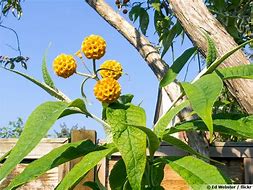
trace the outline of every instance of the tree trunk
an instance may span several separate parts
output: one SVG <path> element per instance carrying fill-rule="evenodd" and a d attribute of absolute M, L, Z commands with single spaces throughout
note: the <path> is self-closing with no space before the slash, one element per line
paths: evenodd
<path fill-rule="evenodd" d="M 147 39 L 141 33 L 122 17 L 116 12 L 103 0 L 85 0 L 99 15 L 120 33 L 129 41 L 129 43 L 133 45 L 144 59 L 148 65 L 152 70 L 158 79 L 161 80 L 164 75 L 169 67 L 164 61 L 163 62 L 159 53 Z M 199 135 L 194 132 L 190 132 L 188 138 L 188 139 L 192 139 L 191 144 L 192 147 L 197 150 L 204 155 L 209 156 L 208 146 L 203 137 Z M 172 83 L 165 87 L 164 89 L 170 100 L 170 104 L 166 105 L 169 108 L 172 102 L 181 94 L 180 87 L 176 82 L 172 82 Z M 185 116 L 185 112 L 181 112 L 177 118 L 177 120 L 181 120 Z"/>
<path fill-rule="evenodd" d="M 178 19 L 181 23 L 190 38 L 199 48 L 205 56 L 207 52 L 207 45 L 205 37 L 203 35 L 203 31 L 207 32 L 216 44 L 218 55 L 221 56 L 232 49 L 236 47 L 237 45 L 233 39 L 215 17 L 210 13 L 205 5 L 202 0 L 170 0 L 169 2 L 172 9 Z M 237 100 L 240 105 L 249 113 L 253 114 L 253 80 L 240 79 L 226 80 L 226 84 L 229 90 L 232 94 Z M 227 59 L 220 67 L 227 67 L 236 66 L 244 64 L 249 64 L 249 61 L 243 52 L 244 51 L 239 50 L 234 54 Z"/>

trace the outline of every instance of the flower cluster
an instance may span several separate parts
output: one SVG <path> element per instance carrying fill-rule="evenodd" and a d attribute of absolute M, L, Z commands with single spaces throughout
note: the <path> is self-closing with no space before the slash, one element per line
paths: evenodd
<path fill-rule="evenodd" d="M 94 94 L 96 98 L 100 101 L 104 103 L 111 103 L 116 101 L 119 97 L 121 93 L 121 89 L 120 85 L 117 80 L 116 80 L 112 78 L 104 78 L 100 80 L 99 80 L 94 87 Z"/>
<path fill-rule="evenodd" d="M 114 60 L 109 60 L 105 61 L 100 67 L 100 71 L 99 72 L 102 78 L 104 78 L 108 77 L 116 79 L 116 80 L 120 78 L 122 74 L 122 68 L 120 63 Z"/>
<path fill-rule="evenodd" d="M 53 64 L 53 68 L 56 74 L 61 77 L 66 78 L 70 77 L 72 74 L 76 72 L 77 65 L 75 60 L 73 56 L 71 55 L 63 54 L 59 54 L 54 60 Z"/>
<path fill-rule="evenodd" d="M 93 75 L 82 73 L 78 73 L 76 70 L 77 66 L 76 61 L 72 55 L 61 54 L 57 56 L 54 60 L 53 64 L 53 68 L 56 74 L 61 77 L 67 78 L 75 73 L 82 75 L 89 78 L 95 79 L 97 82 L 94 87 L 93 91 L 96 98 L 103 103 L 111 103 L 116 101 L 119 97 L 121 93 L 121 88 L 119 82 L 117 81 L 121 76 L 123 71 L 120 63 L 115 60 L 108 60 L 103 63 L 97 71 L 96 68 L 96 63 L 95 61 L 99 59 L 105 54 L 106 50 L 106 43 L 104 39 L 100 36 L 96 35 L 91 35 L 83 39 L 81 47 L 75 54 L 79 59 L 83 59 L 83 53 L 87 59 L 93 59 Z M 98 72 L 102 78 L 103 79 L 99 79 Z"/>
<path fill-rule="evenodd" d="M 104 39 L 101 37 L 97 35 L 90 35 L 83 40 L 81 49 L 82 51 L 88 59 L 97 59 L 97 60 L 104 56 L 106 47 L 106 43 Z"/>

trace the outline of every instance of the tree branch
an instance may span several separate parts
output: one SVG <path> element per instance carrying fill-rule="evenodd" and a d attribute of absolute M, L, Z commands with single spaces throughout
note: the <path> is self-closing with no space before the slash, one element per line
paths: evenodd
<path fill-rule="evenodd" d="M 208 32 L 210 36 L 216 44 L 218 55 L 221 56 L 237 46 L 238 46 L 233 39 L 215 17 L 210 13 L 205 5 L 202 0 L 170 0 L 170 5 L 173 11 L 177 18 L 181 23 L 190 38 L 199 48 L 204 55 L 208 54 L 207 53 L 207 43 L 202 31 Z M 236 79 L 226 81 L 226 85 L 231 93 L 237 100 L 240 105 L 249 113 L 253 114 L 253 80 Z M 249 61 L 241 49 L 228 58 L 220 67 L 229 67 L 236 66 L 244 64 L 249 64 Z"/>

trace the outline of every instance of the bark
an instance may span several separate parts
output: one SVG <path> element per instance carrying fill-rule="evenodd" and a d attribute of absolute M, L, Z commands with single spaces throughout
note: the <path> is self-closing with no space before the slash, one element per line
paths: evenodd
<path fill-rule="evenodd" d="M 103 0 L 85 0 L 99 15 L 120 33 L 124 36 L 123 37 L 129 41 L 129 43 L 133 45 L 144 59 L 148 65 L 152 70 L 158 79 L 161 80 L 164 75 L 169 67 L 164 61 L 163 62 L 159 53 L 147 39 L 141 33 L 122 17 L 116 12 Z M 193 139 L 190 145 L 201 153 L 207 156 L 209 155 L 208 146 L 203 137 L 193 132 L 190 132 L 188 138 Z M 180 94 L 180 87 L 176 82 L 172 82 L 172 83 L 164 88 L 171 102 L 177 98 Z M 178 120 L 184 119 L 185 112 L 179 114 Z M 165 105 L 169 107 L 171 105 Z"/>
<path fill-rule="evenodd" d="M 207 52 L 207 45 L 205 37 L 203 35 L 203 31 L 207 32 L 216 44 L 218 55 L 221 56 L 237 46 L 236 42 L 232 38 L 225 29 L 218 21 L 208 10 L 202 0 L 170 0 L 170 5 L 174 13 L 184 28 L 190 38 L 199 48 L 205 56 Z M 253 114 L 253 80 L 240 79 L 226 80 L 226 84 L 229 90 L 239 103 L 248 113 Z M 229 67 L 236 66 L 244 64 L 249 64 L 249 61 L 241 49 L 227 59 L 220 67 Z"/>

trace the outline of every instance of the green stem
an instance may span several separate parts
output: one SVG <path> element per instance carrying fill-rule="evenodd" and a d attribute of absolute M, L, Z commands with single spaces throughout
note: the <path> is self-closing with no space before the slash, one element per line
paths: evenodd
<path fill-rule="evenodd" d="M 150 157 L 149 163 L 150 171 L 150 180 L 151 188 L 155 186 L 153 179 L 153 171 L 154 173 L 153 168 L 153 157 Z"/>
<path fill-rule="evenodd" d="M 93 72 L 95 76 L 94 78 L 97 80 L 99 80 L 97 73 L 98 73 L 96 69 L 96 61 L 97 60 L 93 59 Z"/>
<path fill-rule="evenodd" d="M 91 117 L 95 120 L 103 125 L 107 128 L 109 129 L 112 127 L 110 125 L 95 115 L 91 113 L 90 112 Z"/>
<path fill-rule="evenodd" d="M 86 101 L 87 103 L 87 99 L 86 96 L 84 92 L 84 85 L 87 80 L 91 78 L 86 77 L 88 78 L 85 78 L 81 84 L 80 90 L 81 88 L 81 94 Z"/>

